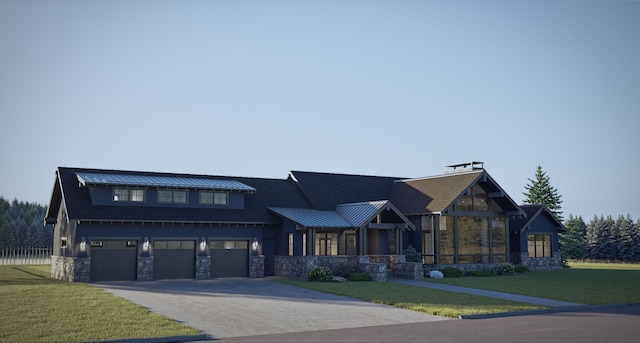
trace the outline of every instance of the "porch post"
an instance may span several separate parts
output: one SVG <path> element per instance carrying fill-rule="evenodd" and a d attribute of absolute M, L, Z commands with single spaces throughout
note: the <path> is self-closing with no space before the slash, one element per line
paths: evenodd
<path fill-rule="evenodd" d="M 403 247 L 402 241 L 402 237 L 403 237 L 401 228 L 397 228 L 395 229 L 396 239 L 396 254 L 401 255 L 402 253 L 402 245 Z"/>
<path fill-rule="evenodd" d="M 316 230 L 315 228 L 311 228 L 309 231 L 308 243 L 309 256 L 314 256 L 316 255 L 315 248 Z"/>

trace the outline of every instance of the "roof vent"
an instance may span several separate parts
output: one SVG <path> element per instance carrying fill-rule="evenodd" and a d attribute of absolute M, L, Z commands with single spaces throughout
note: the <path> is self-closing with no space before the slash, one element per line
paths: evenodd
<path fill-rule="evenodd" d="M 445 174 L 460 173 L 473 171 L 480 170 L 484 170 L 483 166 L 484 162 L 476 161 L 471 161 L 473 162 L 462 163 L 445 166 L 450 169 L 445 170 Z"/>

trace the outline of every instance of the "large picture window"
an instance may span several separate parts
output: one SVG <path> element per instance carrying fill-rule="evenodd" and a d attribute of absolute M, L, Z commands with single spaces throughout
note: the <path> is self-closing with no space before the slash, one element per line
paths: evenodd
<path fill-rule="evenodd" d="M 441 216 L 439 232 L 440 240 L 440 254 L 438 263 L 442 264 L 467 263 L 498 263 L 507 261 L 507 230 L 506 217 L 478 216 Z"/>
<path fill-rule="evenodd" d="M 551 234 L 532 234 L 527 236 L 528 242 L 528 251 L 529 257 L 534 258 L 552 257 L 551 238 Z"/>

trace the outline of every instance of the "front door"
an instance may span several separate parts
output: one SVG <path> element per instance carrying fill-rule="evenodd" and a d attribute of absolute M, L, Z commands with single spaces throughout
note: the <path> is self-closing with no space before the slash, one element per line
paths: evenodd
<path fill-rule="evenodd" d="M 358 255 L 357 254 L 357 246 L 356 241 L 357 243 L 357 237 L 355 233 L 350 233 L 345 235 L 346 241 L 346 254 L 350 256 Z"/>

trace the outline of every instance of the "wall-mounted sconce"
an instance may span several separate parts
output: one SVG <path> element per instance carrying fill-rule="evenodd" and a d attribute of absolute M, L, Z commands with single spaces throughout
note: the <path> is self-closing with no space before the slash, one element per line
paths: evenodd
<path fill-rule="evenodd" d="M 253 237 L 251 246 L 254 253 L 257 253 L 259 247 L 258 240 L 256 237 Z"/>
<path fill-rule="evenodd" d="M 206 251 L 206 248 L 207 244 L 205 238 L 206 237 L 201 237 L 200 242 L 200 251 L 202 252 Z"/>
<path fill-rule="evenodd" d="M 147 252 L 149 249 L 150 244 L 149 239 L 148 237 L 145 237 L 143 243 L 143 251 Z"/>
<path fill-rule="evenodd" d="M 85 237 L 81 237 L 80 246 L 80 250 L 81 252 L 85 252 L 86 250 L 86 241 Z"/>

